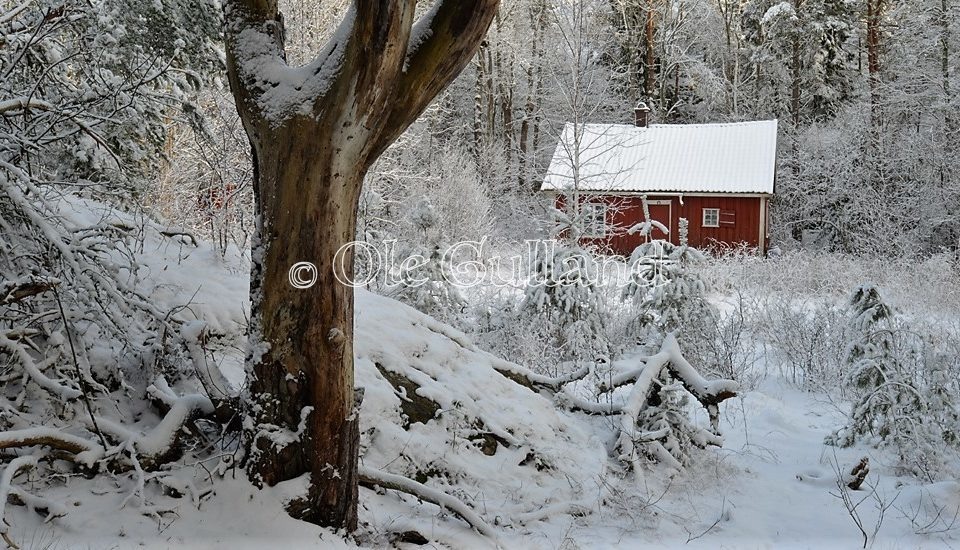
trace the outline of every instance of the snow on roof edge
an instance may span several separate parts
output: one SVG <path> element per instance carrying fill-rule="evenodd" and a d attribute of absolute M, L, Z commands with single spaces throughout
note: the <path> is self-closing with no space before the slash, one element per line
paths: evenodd
<path fill-rule="evenodd" d="M 708 193 L 773 195 L 775 183 L 778 119 L 756 121 L 696 124 L 655 124 L 645 128 L 624 124 L 585 124 L 580 126 L 580 146 L 576 148 L 573 123 L 567 123 L 556 146 L 548 171 L 541 186 L 541 191 L 561 191 L 572 188 L 573 179 L 579 180 L 578 188 L 582 191 L 625 193 L 676 193 L 687 194 Z M 580 158 L 579 170 L 573 170 L 571 155 Z"/>

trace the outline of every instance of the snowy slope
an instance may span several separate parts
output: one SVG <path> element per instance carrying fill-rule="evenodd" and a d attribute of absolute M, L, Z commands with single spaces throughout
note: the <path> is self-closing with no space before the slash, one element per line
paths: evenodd
<path fill-rule="evenodd" d="M 465 335 L 400 303 L 360 290 L 357 295 L 357 384 L 366 390 L 361 416 L 362 464 L 411 477 L 431 473 L 427 484 L 456 494 L 479 510 L 489 523 L 512 525 L 523 531 L 516 518 L 533 516 L 552 507 L 565 510 L 575 505 L 591 507 L 596 498 L 592 487 L 563 480 L 589 480 L 600 476 L 606 464 L 605 444 L 572 414 L 558 410 L 549 398 L 512 382 L 494 370 L 494 364 L 502 361 L 475 348 Z M 415 393 L 438 404 L 436 419 L 402 428 L 401 396 L 387 381 L 381 369 L 391 375 L 401 374 L 421 386 Z M 464 523 L 461 528 L 454 524 L 430 530 L 438 539 L 453 543 L 474 538 Z M 497 440 L 495 455 L 489 456 L 480 449 L 485 441 L 470 441 L 480 433 L 491 433 Z M 383 518 L 368 504 L 361 520 L 383 529 Z M 428 518 L 438 510 L 431 505 L 417 506 L 404 497 L 407 516 L 416 508 Z M 413 521 L 390 516 L 391 529 Z M 395 494 L 378 500 L 400 501 Z M 511 530 L 504 539 L 516 534 Z"/>

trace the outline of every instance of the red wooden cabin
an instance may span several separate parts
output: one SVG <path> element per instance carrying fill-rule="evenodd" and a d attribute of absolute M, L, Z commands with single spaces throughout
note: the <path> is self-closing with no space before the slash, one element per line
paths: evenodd
<path fill-rule="evenodd" d="M 650 217 L 664 226 L 669 233 L 654 229 L 650 238 L 662 238 L 678 244 L 680 218 L 688 219 L 688 243 L 703 248 L 746 245 L 764 252 L 768 245 L 769 202 L 774 192 L 777 131 L 777 120 L 722 124 L 646 125 L 646 112 L 638 108 L 636 125 L 566 124 L 541 190 L 553 198 L 559 210 L 575 201 L 579 203 L 583 243 L 595 245 L 607 252 L 627 256 L 647 238 L 637 231 L 637 225 L 644 222 L 643 197 L 647 201 Z"/>

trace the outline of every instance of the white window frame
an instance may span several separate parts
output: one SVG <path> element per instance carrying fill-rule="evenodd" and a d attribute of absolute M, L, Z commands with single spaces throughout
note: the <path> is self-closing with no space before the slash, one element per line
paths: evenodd
<path fill-rule="evenodd" d="M 584 203 L 581 205 L 583 224 L 583 236 L 589 238 L 606 238 L 606 221 L 607 205 L 603 203 Z M 600 221 L 599 228 L 599 232 L 596 224 Z"/>
<path fill-rule="evenodd" d="M 702 223 L 701 227 L 705 227 L 718 228 L 720 225 L 720 208 L 702 208 Z M 712 214 L 714 219 L 714 223 L 708 223 L 708 213 Z"/>

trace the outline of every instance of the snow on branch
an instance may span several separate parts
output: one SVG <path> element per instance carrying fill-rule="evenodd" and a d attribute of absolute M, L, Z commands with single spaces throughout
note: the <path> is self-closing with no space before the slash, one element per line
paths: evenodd
<path fill-rule="evenodd" d="M 56 112 L 57 108 L 48 102 L 35 98 L 19 97 L 16 98 L 0 101 L 0 115 L 4 115 L 10 112 L 15 112 L 30 109 L 36 109 Z"/>
<path fill-rule="evenodd" d="M 169 408 L 159 424 L 145 433 L 139 433 L 107 418 L 98 417 L 96 421 L 105 434 L 113 441 L 118 442 L 131 453 L 131 460 L 148 469 L 161 465 L 166 457 L 177 448 L 179 435 L 185 423 L 199 415 L 212 415 L 216 409 L 208 397 L 198 394 L 190 394 L 178 396 L 170 389 L 165 380 L 161 377 L 147 389 L 149 395 L 163 407 Z M 134 452 L 140 456 L 135 458 Z"/>
<path fill-rule="evenodd" d="M 29 297 L 37 295 L 52 289 L 61 282 L 57 278 L 33 275 L 29 275 L 15 280 L 4 281 L 0 281 L 0 305 L 6 305 L 17 302 Z"/>
<path fill-rule="evenodd" d="M 25 429 L 0 432 L 0 449 L 17 448 L 37 446 L 44 446 L 74 454 L 74 461 L 91 469 L 97 461 L 104 456 L 104 450 L 102 446 L 85 438 L 65 433 L 55 428 L 45 427 L 36 427 Z"/>
<path fill-rule="evenodd" d="M 553 378 L 538 374 L 524 367 L 505 361 L 500 360 L 492 362 L 493 369 L 510 380 L 526 387 L 532 390 L 543 389 L 547 389 L 553 391 L 557 391 L 564 385 L 571 382 L 582 379 L 590 373 L 590 367 L 586 365 L 571 373 L 559 377 Z"/>
<path fill-rule="evenodd" d="M 639 234 L 639 236 L 648 237 L 652 234 L 653 228 L 657 229 L 667 236 L 669 234 L 669 230 L 665 225 L 658 221 L 654 220 L 648 220 L 629 227 L 626 233 L 629 235 Z"/>
<path fill-rule="evenodd" d="M 198 394 L 190 394 L 179 397 L 170 410 L 156 427 L 137 439 L 135 448 L 142 454 L 153 459 L 159 458 L 168 452 L 174 445 L 177 439 L 177 434 L 184 423 L 198 413 L 206 415 L 213 414 L 215 408 L 208 397 Z"/>
<path fill-rule="evenodd" d="M 82 392 L 78 389 L 67 386 L 46 376 L 25 347 L 8 337 L 8 333 L 0 333 L 0 348 L 4 349 L 13 357 L 17 359 L 24 370 L 35 383 L 48 392 L 65 400 L 70 400 L 75 399 L 81 396 Z"/>
<path fill-rule="evenodd" d="M 13 479 L 21 472 L 35 468 L 38 464 L 39 457 L 35 455 L 27 455 L 14 458 L 8 465 L 0 476 L 0 537 L 12 548 L 18 548 L 9 537 L 7 524 L 4 518 L 6 503 L 11 503 L 23 505 L 34 511 L 46 511 L 46 521 L 66 515 L 67 511 L 65 506 L 32 494 L 13 486 Z"/>
<path fill-rule="evenodd" d="M 557 395 L 557 402 L 573 410 L 596 415 L 613 415 L 622 413 L 623 407 L 614 403 L 589 401 L 567 393 L 561 393 Z"/>
<path fill-rule="evenodd" d="M 17 476 L 21 471 L 33 468 L 37 465 L 38 460 L 36 456 L 21 456 L 12 460 L 0 477 L 0 533 L 9 545 L 11 541 L 8 538 L 8 528 L 7 523 L 4 518 L 5 512 L 5 507 L 11 492 L 13 478 Z"/>
<path fill-rule="evenodd" d="M 148 387 L 146 392 L 163 408 L 168 409 L 160 423 L 145 433 L 129 429 L 121 424 L 105 417 L 97 417 L 97 424 L 108 438 L 130 452 L 130 461 L 135 468 L 142 466 L 147 469 L 153 469 L 164 463 L 166 458 L 177 448 L 182 427 L 190 420 L 201 415 L 212 415 L 216 409 L 208 397 L 198 394 L 176 395 L 161 376 L 156 382 Z"/>
<path fill-rule="evenodd" d="M 642 373 L 646 367 L 644 366 L 614 375 L 607 381 L 602 383 L 599 388 L 599 393 L 606 393 L 614 390 L 620 387 L 633 383 Z M 643 357 L 639 359 L 645 363 L 651 358 L 647 357 Z"/>
<path fill-rule="evenodd" d="M 39 110 L 54 113 L 71 121 L 78 126 L 80 130 L 96 141 L 113 159 L 120 168 L 123 163 L 104 138 L 97 133 L 90 124 L 80 119 L 79 115 L 60 108 L 46 101 L 37 98 L 19 97 L 0 102 L 0 116 L 10 116 L 10 114 L 20 114 L 29 110 Z"/>
<path fill-rule="evenodd" d="M 670 429 L 660 424 L 653 424 L 652 429 L 644 430 L 640 428 L 640 419 L 648 410 L 655 395 L 663 389 L 662 377 L 666 372 L 671 376 L 707 410 L 711 425 L 711 432 L 697 428 L 687 435 L 691 443 L 697 446 L 720 445 L 722 441 L 718 434 L 719 412 L 718 404 L 735 395 L 739 387 L 735 380 L 706 380 L 695 370 L 683 356 L 673 333 L 667 335 L 658 353 L 644 359 L 643 366 L 615 376 L 608 385 L 600 388 L 601 393 L 609 392 L 618 387 L 634 383 L 622 407 L 606 403 L 595 403 L 567 395 L 561 396 L 569 407 L 592 414 L 620 414 L 620 434 L 615 445 L 621 459 L 633 462 L 636 456 L 636 445 L 643 445 L 646 453 L 653 456 L 657 461 L 679 470 L 680 462 L 663 443 L 670 433 Z"/>
<path fill-rule="evenodd" d="M 207 324 L 202 321 L 195 321 L 182 324 L 180 331 L 191 360 L 194 366 L 194 370 L 202 384 L 207 394 L 220 399 L 230 395 L 230 384 L 216 364 L 211 365 L 207 358 L 203 345 L 207 330 Z"/>
<path fill-rule="evenodd" d="M 662 348 L 660 352 L 648 359 L 643 368 L 639 370 L 637 377 L 625 404 L 621 410 L 620 434 L 616 446 L 621 452 L 622 456 L 633 456 L 635 443 L 642 441 L 650 441 L 649 434 L 642 434 L 638 432 L 637 427 L 638 418 L 641 412 L 647 405 L 653 382 L 660 376 L 661 372 L 671 358 L 670 352 Z"/>
<path fill-rule="evenodd" d="M 4 24 L 8 22 L 13 20 L 28 7 L 32 4 L 33 0 L 26 0 L 20 4 L 20 5 L 5 13 L 0 15 L 0 24 Z"/>
<path fill-rule="evenodd" d="M 708 411 L 713 430 L 717 432 L 719 417 L 718 405 L 723 401 L 736 396 L 740 384 L 732 380 L 719 380 L 707 381 L 695 370 L 683 356 L 675 336 L 670 333 L 663 343 L 662 350 L 668 352 L 670 357 L 667 367 L 673 376 L 681 382 L 686 390 L 690 392 Z"/>
<path fill-rule="evenodd" d="M 360 465 L 358 475 L 360 484 L 369 487 L 377 486 L 413 495 L 421 499 L 451 511 L 469 524 L 478 532 L 496 541 L 497 537 L 496 531 L 485 522 L 480 516 L 464 503 L 455 497 L 446 493 L 429 487 L 411 479 L 401 476 L 381 471 Z"/>

